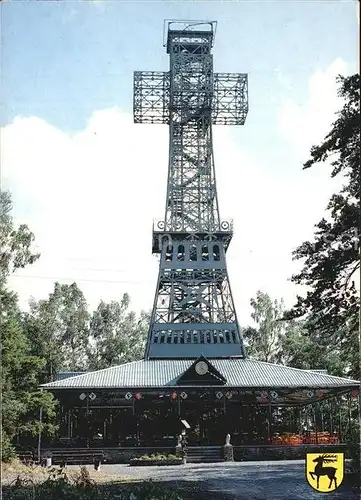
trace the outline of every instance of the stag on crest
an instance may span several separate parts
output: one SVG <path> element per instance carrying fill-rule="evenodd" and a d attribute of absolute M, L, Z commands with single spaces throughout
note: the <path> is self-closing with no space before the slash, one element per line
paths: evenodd
<path fill-rule="evenodd" d="M 321 454 L 312 461 L 316 464 L 314 471 L 309 473 L 314 481 L 316 475 L 317 481 L 317 490 L 319 487 L 319 480 L 320 476 L 327 476 L 330 480 L 328 487 L 330 490 L 333 481 L 336 489 L 337 487 L 337 481 L 336 474 L 337 468 L 328 466 L 324 468 L 323 464 L 333 463 L 337 461 L 337 456 L 329 454 Z"/>

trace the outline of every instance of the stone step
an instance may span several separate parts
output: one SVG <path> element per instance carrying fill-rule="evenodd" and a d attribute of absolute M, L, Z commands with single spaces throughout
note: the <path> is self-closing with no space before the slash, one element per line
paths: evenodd
<path fill-rule="evenodd" d="M 220 456 L 218 457 L 224 456 L 219 452 L 215 453 L 211 453 L 195 452 L 189 452 L 189 450 L 187 450 L 187 455 L 192 456 L 200 456 L 211 457 L 215 457 Z"/>
<path fill-rule="evenodd" d="M 223 462 L 223 460 L 219 458 L 204 458 L 188 457 L 187 455 L 187 463 L 216 463 Z"/>
<path fill-rule="evenodd" d="M 187 451 L 187 462 L 192 463 L 212 463 L 223 462 L 222 449 L 219 447 L 189 447 Z"/>
<path fill-rule="evenodd" d="M 196 455 L 200 454 L 201 455 L 221 455 L 221 450 L 202 450 L 192 449 L 188 448 L 187 453 L 188 451 L 188 454 Z"/>

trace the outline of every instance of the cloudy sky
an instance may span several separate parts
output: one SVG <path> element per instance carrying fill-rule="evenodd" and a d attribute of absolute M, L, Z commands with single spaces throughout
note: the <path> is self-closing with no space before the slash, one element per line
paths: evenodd
<path fill-rule="evenodd" d="M 335 76 L 351 74 L 358 70 L 356 0 L 320 1 L 177 1 L 78 1 L 44 2 L 35 0 L 2 3 L 2 67 L 5 104 L 2 113 L 1 186 L 12 191 L 16 223 L 26 222 L 35 234 L 41 257 L 36 264 L 19 272 L 9 280 L 11 287 L 17 291 L 23 308 L 30 297 L 43 298 L 51 292 L 55 280 L 66 283 L 78 282 L 92 310 L 100 300 L 119 299 L 124 292 L 131 294 L 133 309 L 151 309 L 158 270 L 157 258 L 151 255 L 152 218 L 163 216 L 165 202 L 168 146 L 167 126 L 132 124 L 132 83 L 134 70 L 168 70 L 168 58 L 163 45 L 163 19 L 218 20 L 214 57 L 215 70 L 221 72 L 248 72 L 250 111 L 244 127 L 215 127 L 215 159 L 221 216 L 234 218 L 235 233 L 228 255 L 228 266 L 240 324 L 248 324 L 250 316 L 249 300 L 260 289 L 291 305 L 298 290 L 288 279 L 300 264 L 292 263 L 291 253 L 302 241 L 312 236 L 314 224 L 323 216 L 327 201 L 340 182 L 329 180 L 329 169 L 322 165 L 302 172 L 302 163 L 307 160 L 310 146 L 324 138 L 340 104 L 336 95 Z"/>

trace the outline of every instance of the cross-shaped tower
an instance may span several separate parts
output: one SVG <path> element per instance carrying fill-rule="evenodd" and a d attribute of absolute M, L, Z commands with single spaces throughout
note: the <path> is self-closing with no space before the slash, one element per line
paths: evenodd
<path fill-rule="evenodd" d="M 230 287 L 226 264 L 226 252 L 233 234 L 232 221 L 220 219 L 217 196 L 212 141 L 212 124 L 243 125 L 248 111 L 247 74 L 213 73 L 213 57 L 211 52 L 214 42 L 216 22 L 165 21 L 165 46 L 170 58 L 170 72 L 134 72 L 134 123 L 168 123 L 170 131 L 168 184 L 164 219 L 156 222 L 153 228 L 153 253 L 160 254 L 160 269 L 145 355 L 145 359 L 164 358 L 197 358 L 202 355 L 208 358 L 217 358 L 235 356 L 244 357 L 245 353 Z"/>

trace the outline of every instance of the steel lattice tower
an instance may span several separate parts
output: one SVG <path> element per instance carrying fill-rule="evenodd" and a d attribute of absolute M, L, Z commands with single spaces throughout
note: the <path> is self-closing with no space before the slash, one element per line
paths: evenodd
<path fill-rule="evenodd" d="M 165 46 L 170 58 L 170 72 L 134 72 L 134 123 L 161 123 L 169 125 L 169 161 L 167 195 L 164 219 L 155 222 L 153 229 L 153 253 L 160 254 L 160 267 L 156 293 L 148 336 L 145 358 L 196 358 L 201 355 L 211 358 L 235 356 L 244 357 L 245 352 L 238 324 L 226 267 L 226 251 L 233 234 L 232 221 L 220 219 L 217 195 L 212 142 L 212 124 L 243 125 L 248 111 L 247 74 L 214 73 L 211 50 L 214 45 L 216 22 L 165 21 Z"/>

